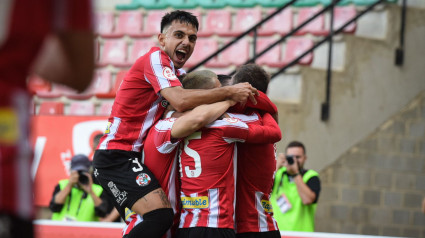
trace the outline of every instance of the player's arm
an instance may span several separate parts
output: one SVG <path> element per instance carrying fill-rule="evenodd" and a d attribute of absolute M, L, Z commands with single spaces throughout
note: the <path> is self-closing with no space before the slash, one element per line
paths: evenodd
<path fill-rule="evenodd" d="M 171 136 L 174 138 L 182 138 L 187 136 L 198 130 L 208 124 L 212 122 L 222 115 L 229 107 L 235 104 L 235 102 L 231 100 L 224 101 L 218 102 L 211 104 L 200 105 L 189 112 L 178 118 L 173 125 L 171 131 Z"/>
<path fill-rule="evenodd" d="M 185 89 L 181 87 L 173 87 L 165 88 L 160 91 L 161 95 L 178 111 L 181 112 L 195 108 L 197 106 L 204 104 L 209 104 L 221 101 L 227 100 L 231 100 L 242 103 L 246 102 L 248 98 L 255 104 L 256 100 L 254 96 L 258 94 L 257 90 L 248 83 L 241 83 L 239 84 L 206 90 L 189 89 Z"/>
<path fill-rule="evenodd" d="M 65 1 L 54 1 L 52 8 L 51 19 L 52 23 L 51 35 L 46 38 L 44 45 L 36 60 L 33 68 L 36 74 L 49 81 L 66 85 L 79 91 L 82 91 L 88 87 L 91 81 L 94 67 L 94 47 L 93 20 L 93 9 L 92 2 L 88 0 L 74 1 L 69 0 Z M 61 9 L 62 11 L 59 15 L 57 9 Z"/>
<path fill-rule="evenodd" d="M 250 101 L 246 101 L 248 102 L 244 105 L 242 104 L 237 104 L 230 109 L 228 111 L 240 113 L 244 113 L 247 108 L 251 108 L 260 110 L 264 112 L 270 113 L 272 115 L 277 115 L 278 111 L 276 105 L 269 99 L 267 95 L 260 91 L 259 90 L 259 95 L 255 97 L 258 103 L 254 104 Z"/>
<path fill-rule="evenodd" d="M 282 136 L 281 131 L 277 123 L 271 115 L 267 113 L 266 112 L 263 116 L 262 121 L 263 119 L 263 125 L 250 124 L 248 134 L 246 140 L 247 143 L 275 143 L 281 140 Z"/>
<path fill-rule="evenodd" d="M 51 35 L 46 39 L 43 47 L 34 65 L 34 72 L 42 78 L 54 83 L 62 84 L 75 89 L 80 92 L 85 90 L 89 85 L 91 81 L 94 67 L 94 57 L 93 34 L 88 31 L 84 32 L 61 32 L 55 35 Z"/>

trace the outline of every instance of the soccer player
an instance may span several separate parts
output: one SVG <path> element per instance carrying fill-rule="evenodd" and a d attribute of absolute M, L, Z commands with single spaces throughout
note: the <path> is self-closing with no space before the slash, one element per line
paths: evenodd
<path fill-rule="evenodd" d="M 236 205 L 236 229 L 238 238 L 281 238 L 277 223 L 273 217 L 273 212 L 270 201 L 270 196 L 272 191 L 275 167 L 276 165 L 276 152 L 274 143 L 250 144 L 252 143 L 238 143 L 237 146 L 238 151 Z M 249 82 L 261 92 L 263 92 L 262 96 L 264 105 L 267 101 L 269 105 L 263 108 L 271 108 L 276 107 L 265 95 L 270 79 L 269 75 L 259 66 L 254 64 L 249 64 L 240 67 L 233 78 L 234 83 L 245 82 Z M 259 109 L 247 108 L 244 116 L 229 114 L 240 119 L 249 125 L 254 124 L 262 124 L 261 117 L 256 117 L 260 111 Z"/>
<path fill-rule="evenodd" d="M 204 127 L 185 138 L 181 146 L 180 153 L 181 197 L 182 211 L 177 237 L 182 238 L 203 237 L 207 238 L 226 237 L 235 237 L 234 225 L 234 194 L 235 185 L 234 172 L 235 142 L 270 143 L 277 142 L 281 137 L 280 129 L 275 121 L 268 113 L 263 116 L 263 126 L 257 125 L 248 125 L 235 118 L 224 118 L 213 122 Z M 184 77 L 183 82 L 184 88 L 190 88 L 186 83 L 196 86 L 203 83 L 195 83 L 194 79 L 188 80 Z"/>
<path fill-rule="evenodd" d="M 167 237 L 173 237 L 178 224 L 180 213 L 180 192 L 178 170 L 177 149 L 182 137 L 187 136 L 218 118 L 231 106 L 236 103 L 231 100 L 228 100 L 211 104 L 201 105 L 183 115 L 171 110 L 165 114 L 163 119 L 159 120 L 149 131 L 144 143 L 144 154 L 142 162 L 146 165 L 158 180 L 161 186 L 168 198 L 174 211 L 174 227 L 167 232 Z M 199 85 L 199 89 L 209 89 L 219 87 L 216 80 L 217 76 L 212 72 L 208 70 L 198 70 L 190 73 L 184 76 L 188 79 L 201 77 L 205 79 L 201 85 Z M 140 216 L 129 210 L 126 221 L 127 225 L 123 231 L 123 235 L 128 234 L 132 228 L 143 220 Z M 176 119 L 178 113 L 180 117 Z"/>
<path fill-rule="evenodd" d="M 109 194 L 114 197 L 114 204 L 121 216 L 125 218 L 125 208 L 130 209 L 143 217 L 143 221 L 133 228 L 128 235 L 128 238 L 144 236 L 145 237 L 161 237 L 171 226 L 173 219 L 173 211 L 169 202 L 158 182 L 149 169 L 142 162 L 142 150 L 147 132 L 160 118 L 169 102 L 178 111 L 185 111 L 198 105 L 231 99 L 238 102 L 244 102 L 249 98 L 254 101 L 257 91 L 247 83 L 209 90 L 187 90 L 182 88 L 178 77 L 185 72 L 181 69 L 192 53 L 197 39 L 198 21 L 191 13 L 177 10 L 166 14 L 161 20 L 161 33 L 157 35 L 160 47 L 154 47 L 146 54 L 138 59 L 126 75 L 117 93 L 105 133 L 95 153 L 94 160 L 95 174 L 100 183 Z"/>
<path fill-rule="evenodd" d="M 94 56 L 91 1 L 86 0 L 82 1 L 64 0 L 65 1 L 45 0 L 36 1 L 28 0 L 2 0 L 0 6 L 0 149 L 0 237 L 23 238 L 33 237 L 32 219 L 34 215 L 33 204 L 32 182 L 30 170 L 32 153 L 29 144 L 29 127 L 30 96 L 26 88 L 26 81 L 28 74 L 35 72 L 41 77 L 51 82 L 63 84 L 82 92 L 91 83 L 94 64 Z"/>

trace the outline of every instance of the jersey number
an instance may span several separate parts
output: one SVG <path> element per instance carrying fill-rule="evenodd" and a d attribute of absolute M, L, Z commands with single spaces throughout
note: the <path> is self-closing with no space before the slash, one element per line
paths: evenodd
<path fill-rule="evenodd" d="M 194 178 L 199 177 L 202 171 L 200 155 L 194 150 L 188 147 L 190 140 L 199 139 L 201 139 L 201 132 L 196 132 L 188 136 L 184 141 L 184 151 L 189 157 L 193 158 L 195 165 L 195 169 L 190 169 L 189 165 L 184 167 L 184 171 L 187 177 L 192 178 Z M 180 159 L 180 163 L 181 163 L 181 158 Z M 182 168 L 181 164 L 180 165 Z"/>

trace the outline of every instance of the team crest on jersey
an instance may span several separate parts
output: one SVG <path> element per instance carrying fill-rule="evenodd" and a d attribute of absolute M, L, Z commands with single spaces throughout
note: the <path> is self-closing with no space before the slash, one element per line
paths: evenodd
<path fill-rule="evenodd" d="M 162 100 L 161 102 L 161 106 L 165 108 L 169 105 L 168 101 L 166 100 Z"/>
<path fill-rule="evenodd" d="M 167 67 L 164 67 L 163 72 L 163 76 L 168 79 L 171 80 L 178 80 L 177 76 L 174 73 L 171 68 Z"/>
<path fill-rule="evenodd" d="M 140 173 L 136 178 L 136 183 L 140 186 L 147 186 L 151 181 L 151 179 L 149 175 L 145 173 Z"/>
<path fill-rule="evenodd" d="M 183 208 L 188 209 L 201 209 L 208 208 L 209 206 L 209 200 L 207 196 L 195 197 L 183 197 L 182 195 L 181 199 L 182 205 Z"/>
<path fill-rule="evenodd" d="M 270 201 L 266 200 L 261 200 L 262 208 L 263 206 L 264 211 L 268 213 L 272 213 L 273 211 Z"/>
<path fill-rule="evenodd" d="M 105 130 L 105 134 L 109 134 L 110 132 L 110 128 L 112 125 L 111 121 L 110 123 L 109 121 Z"/>
<path fill-rule="evenodd" d="M 230 123 L 236 123 L 240 121 L 239 119 L 235 118 L 224 118 L 224 120 Z"/>

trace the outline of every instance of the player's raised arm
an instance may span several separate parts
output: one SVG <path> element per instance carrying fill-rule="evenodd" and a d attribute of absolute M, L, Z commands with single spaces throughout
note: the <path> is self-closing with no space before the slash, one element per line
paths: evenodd
<path fill-rule="evenodd" d="M 281 140 L 282 136 L 281 131 L 277 123 L 274 119 L 270 114 L 267 113 L 263 115 L 263 125 L 257 125 L 253 124 L 249 125 L 249 131 L 248 135 L 246 139 L 246 142 L 251 143 L 275 143 Z"/>

